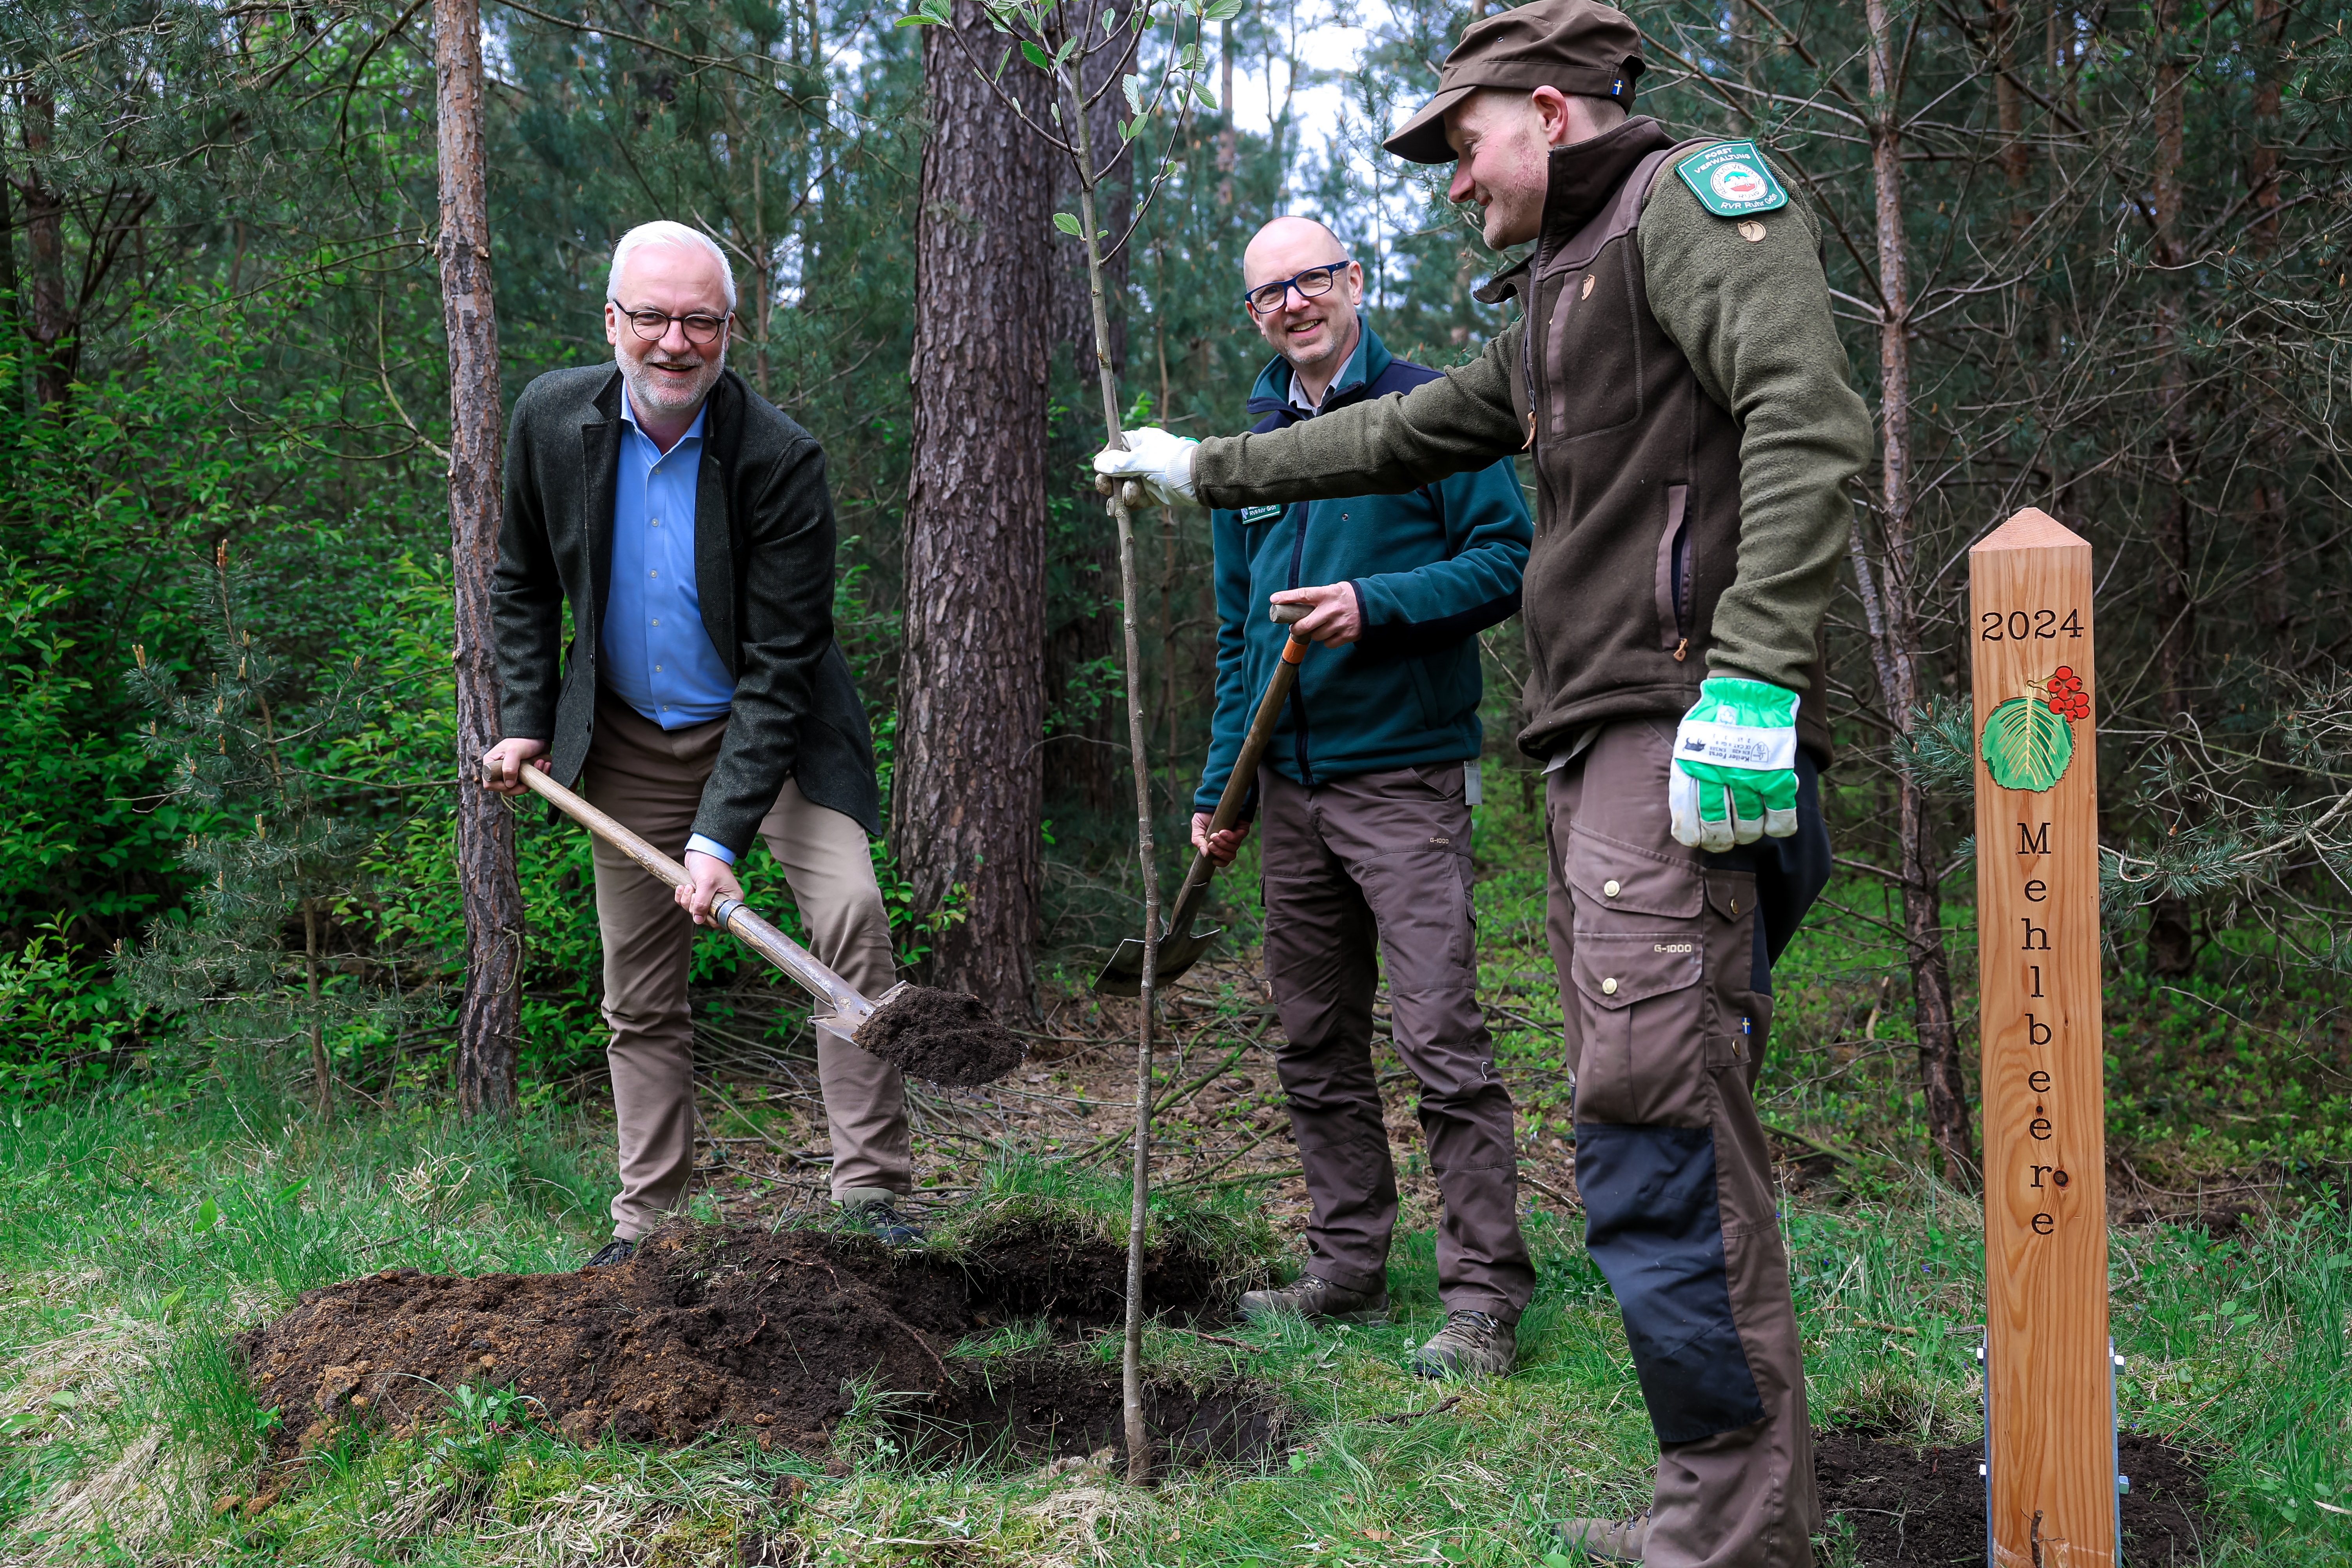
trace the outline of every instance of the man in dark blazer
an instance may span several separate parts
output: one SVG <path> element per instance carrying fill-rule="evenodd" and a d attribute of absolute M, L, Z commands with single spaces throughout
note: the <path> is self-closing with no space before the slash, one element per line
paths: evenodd
<path fill-rule="evenodd" d="M 548 771 L 686 866 L 693 885 L 674 894 L 601 840 L 593 853 L 621 1179 L 612 1241 L 591 1262 L 616 1263 L 685 1199 L 694 1152 L 693 1055 L 687 980 L 695 923 L 708 925 L 717 899 L 742 897 L 732 867 L 756 836 L 764 839 L 792 889 L 818 958 L 870 997 L 896 981 L 887 914 L 867 849 L 879 823 L 870 729 L 832 626 L 835 528 L 816 441 L 723 365 L 737 292 L 722 252 L 697 230 L 662 221 L 631 230 L 614 251 L 604 317 L 615 363 L 542 374 L 518 399 L 507 446 L 504 518 L 492 590 L 503 739 L 483 759 L 490 787 L 514 795 L 526 764 Z M 816 1050 L 833 1152 L 832 1195 L 890 1240 L 912 1236 L 891 1205 L 911 1188 L 903 1082 L 898 1070 L 820 1025 Z M 569 603 L 574 637 L 562 647 L 562 609 Z"/>

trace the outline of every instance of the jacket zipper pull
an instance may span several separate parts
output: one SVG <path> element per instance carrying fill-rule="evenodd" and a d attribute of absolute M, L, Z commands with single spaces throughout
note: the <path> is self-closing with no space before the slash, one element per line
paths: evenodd
<path fill-rule="evenodd" d="M 1536 416 L 1531 409 L 1528 416 L 1528 438 L 1521 451 L 1532 451 L 1535 447 L 1537 433 Z"/>
<path fill-rule="evenodd" d="M 1674 659 L 1678 662 L 1685 661 L 1688 644 L 1688 640 L 1686 637 L 1679 641 L 1673 654 Z"/>

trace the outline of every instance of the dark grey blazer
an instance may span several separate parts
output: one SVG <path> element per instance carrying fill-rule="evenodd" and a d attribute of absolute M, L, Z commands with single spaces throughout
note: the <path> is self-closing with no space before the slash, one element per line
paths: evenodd
<path fill-rule="evenodd" d="M 877 836 L 881 831 L 870 727 L 832 626 L 835 531 L 820 447 L 805 430 L 727 371 L 712 391 L 697 489 L 695 557 L 701 616 L 710 641 L 736 681 L 729 728 L 691 829 L 744 853 L 787 777 L 813 802 L 849 816 Z M 578 778 L 593 738 L 602 616 L 609 591 L 624 382 L 610 364 L 550 372 L 532 380 L 517 401 L 506 446 L 504 513 L 491 592 L 503 736 L 551 740 L 552 776 L 568 785 Z M 574 635 L 566 658 L 562 644 L 564 603 L 570 603 Z"/>

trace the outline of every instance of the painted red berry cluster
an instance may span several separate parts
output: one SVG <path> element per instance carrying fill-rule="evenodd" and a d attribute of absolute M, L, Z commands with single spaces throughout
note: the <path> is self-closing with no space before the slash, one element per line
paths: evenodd
<path fill-rule="evenodd" d="M 2088 717 L 2089 702 L 2081 679 L 2067 667 L 2061 666 L 2053 672 L 2046 685 L 2045 701 L 2050 710 L 2070 720 L 2081 720 Z"/>

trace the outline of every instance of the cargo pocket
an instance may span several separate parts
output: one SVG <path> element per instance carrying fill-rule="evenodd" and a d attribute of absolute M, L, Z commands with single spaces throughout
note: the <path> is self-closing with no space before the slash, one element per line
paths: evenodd
<path fill-rule="evenodd" d="M 1583 1039 L 1574 1111 L 1579 1123 L 1704 1127 L 1713 1108 L 1706 1065 L 1705 1027 L 1708 1006 L 1704 882 L 1696 863 L 1670 859 L 1572 827 L 1564 863 L 1575 915 L 1570 1005 L 1577 1009 Z"/>

